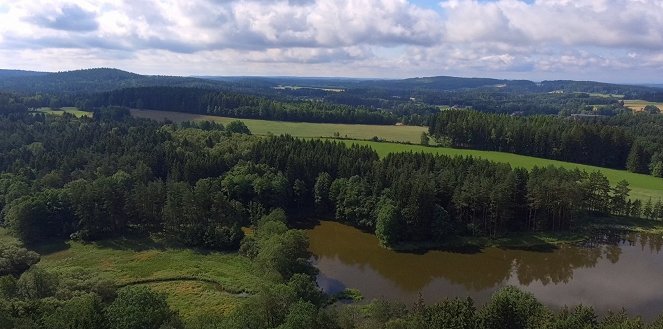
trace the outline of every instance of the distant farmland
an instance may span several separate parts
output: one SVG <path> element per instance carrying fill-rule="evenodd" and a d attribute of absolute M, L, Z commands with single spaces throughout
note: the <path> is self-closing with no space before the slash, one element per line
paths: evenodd
<path fill-rule="evenodd" d="M 370 139 L 375 136 L 388 141 L 418 143 L 420 142 L 422 132 L 427 132 L 427 127 L 413 126 L 379 125 L 341 124 L 313 123 L 258 120 L 250 119 L 242 119 L 185 113 L 148 110 L 130 110 L 133 116 L 161 121 L 168 119 L 174 122 L 191 121 L 215 121 L 225 124 L 232 121 L 239 120 L 243 121 L 255 135 L 267 135 L 271 133 L 275 135 L 288 134 L 295 136 L 311 138 L 320 137 L 334 137 L 337 132 L 339 137 L 357 139 Z"/>
<path fill-rule="evenodd" d="M 651 102 L 640 100 L 625 100 L 624 102 L 624 106 L 634 111 L 638 112 L 643 110 L 645 106 L 649 105 L 653 105 L 656 106 L 663 111 L 663 103 L 658 102 L 660 103 Z"/>
<path fill-rule="evenodd" d="M 77 117 L 84 117 L 82 116 L 92 117 L 92 112 L 82 111 L 75 107 L 66 107 L 55 109 L 54 109 L 47 107 L 43 107 L 45 108 L 40 108 L 36 110 L 38 112 L 55 115 L 61 115 L 65 113 L 68 113 L 73 115 Z"/>

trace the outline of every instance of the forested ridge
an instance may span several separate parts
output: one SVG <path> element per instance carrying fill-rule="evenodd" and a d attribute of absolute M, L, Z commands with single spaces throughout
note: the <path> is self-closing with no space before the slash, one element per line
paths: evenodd
<path fill-rule="evenodd" d="M 546 116 L 517 117 L 502 115 L 496 115 L 464 110 L 440 112 L 431 123 L 429 130 L 431 135 L 437 138 L 442 143 L 458 147 L 500 151 L 619 169 L 626 169 L 633 172 L 651 174 L 658 177 L 663 177 L 663 139 L 661 139 L 661 116 L 643 113 L 635 115 L 631 114 L 605 118 L 581 118 L 575 119 Z"/>

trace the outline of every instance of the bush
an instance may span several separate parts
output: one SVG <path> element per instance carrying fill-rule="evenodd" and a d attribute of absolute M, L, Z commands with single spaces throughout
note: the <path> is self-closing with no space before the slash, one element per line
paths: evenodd
<path fill-rule="evenodd" d="M 184 328 L 178 315 L 168 307 L 165 296 L 154 292 L 148 288 L 144 287 L 125 287 L 118 291 L 118 297 L 107 308 L 105 313 L 110 329 L 157 329 L 168 326 L 175 328 Z"/>
<path fill-rule="evenodd" d="M 480 316 L 484 327 L 494 329 L 530 329 L 539 328 L 541 323 L 544 319 L 545 309 L 536 299 L 532 294 L 524 292 L 512 286 L 508 286 L 497 291 L 491 298 L 481 311 Z"/>

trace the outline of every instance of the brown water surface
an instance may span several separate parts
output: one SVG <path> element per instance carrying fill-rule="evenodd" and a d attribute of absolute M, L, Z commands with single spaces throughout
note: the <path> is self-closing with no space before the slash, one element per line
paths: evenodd
<path fill-rule="evenodd" d="M 315 264 L 321 270 L 317 281 L 325 291 L 333 293 L 348 288 L 358 288 L 366 299 L 383 298 L 411 303 L 421 295 L 426 302 L 433 303 L 448 297 L 471 297 L 480 305 L 496 290 L 506 285 L 513 285 L 532 293 L 542 302 L 552 307 L 581 304 L 592 305 L 599 313 L 626 307 L 630 313 L 642 315 L 646 319 L 652 319 L 663 312 L 663 256 L 660 252 L 663 245 L 663 237 L 633 234 L 620 237 L 601 236 L 596 242 L 581 246 L 563 246 L 548 252 L 542 252 L 496 248 L 487 248 L 469 253 L 437 251 L 430 251 L 422 254 L 396 252 L 380 247 L 375 236 L 346 225 L 329 221 L 321 221 L 319 225 L 307 231 Z"/>

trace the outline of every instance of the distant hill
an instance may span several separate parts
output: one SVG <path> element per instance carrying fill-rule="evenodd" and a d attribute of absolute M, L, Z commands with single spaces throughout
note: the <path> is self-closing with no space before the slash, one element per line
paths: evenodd
<path fill-rule="evenodd" d="M 408 99 L 414 91 L 432 94 L 443 92 L 470 91 L 484 91 L 492 93 L 573 93 L 578 92 L 617 95 L 623 95 L 627 99 L 641 99 L 653 101 L 663 101 L 663 89 L 644 86 L 611 84 L 591 81 L 576 81 L 566 80 L 535 82 L 526 80 L 514 80 L 483 78 L 471 78 L 444 76 L 411 78 L 407 79 L 376 79 L 281 77 L 218 77 L 212 76 L 196 77 L 163 76 L 143 75 L 110 68 L 89 69 L 52 73 L 11 70 L 0 70 L 0 91 L 24 94 L 44 93 L 63 94 L 89 94 L 127 88 L 164 86 L 173 87 L 188 87 L 231 91 L 272 97 L 297 98 L 325 98 L 329 89 L 338 89 L 346 92 L 344 96 L 335 96 L 336 98 L 348 96 L 389 99 L 393 97 Z M 283 88 L 276 90 L 280 86 L 289 86 L 294 88 Z M 305 90 L 300 87 L 310 87 Z"/>
<path fill-rule="evenodd" d="M 224 87 L 226 82 L 186 77 L 141 75 L 116 69 L 106 68 L 94 68 L 81 70 L 51 73 L 20 71 L 10 71 L 6 70 L 0 73 L 0 91 L 29 94 L 36 93 L 53 93 L 72 94 L 93 93 L 125 88 L 137 87 L 160 86 L 192 87 L 216 89 Z"/>
<path fill-rule="evenodd" d="M 20 70 L 8 70 L 0 69 L 0 78 L 19 77 L 31 77 L 47 75 L 49 73 L 43 72 L 28 71 Z"/>
<path fill-rule="evenodd" d="M 624 95 L 628 98 L 639 98 L 662 91 L 651 86 L 624 85 L 590 81 L 582 81 L 562 80 L 537 82 L 526 80 L 514 80 L 483 78 L 471 78 L 443 76 L 401 79 L 361 79 L 339 78 L 313 78 L 291 77 L 201 77 L 207 79 L 262 88 L 281 86 L 289 86 L 325 88 L 360 89 L 376 89 L 394 91 L 451 91 L 481 89 L 493 91 L 537 93 L 558 92 L 572 93 L 579 92 L 618 95 Z"/>

